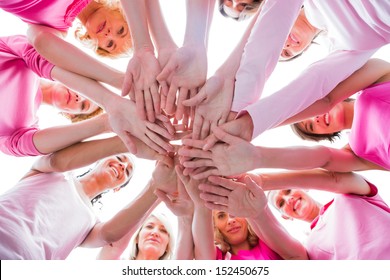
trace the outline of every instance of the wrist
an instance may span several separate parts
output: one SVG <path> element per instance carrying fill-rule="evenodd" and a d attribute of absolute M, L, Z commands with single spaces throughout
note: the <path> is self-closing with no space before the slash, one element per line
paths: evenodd
<path fill-rule="evenodd" d="M 240 114 L 238 114 L 237 122 L 238 121 L 240 125 L 240 127 L 245 127 L 246 129 L 241 130 L 242 132 L 241 138 L 246 139 L 244 140 L 251 141 L 252 139 L 252 138 L 254 127 L 252 119 L 248 112 L 244 112 Z"/>

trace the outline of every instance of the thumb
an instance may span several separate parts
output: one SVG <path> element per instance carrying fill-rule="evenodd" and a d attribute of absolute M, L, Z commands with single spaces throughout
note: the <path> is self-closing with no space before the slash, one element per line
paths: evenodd
<path fill-rule="evenodd" d="M 245 176 L 244 181 L 244 182 L 250 191 L 254 194 L 258 193 L 260 189 L 262 191 L 263 191 L 261 187 L 260 186 L 256 184 L 256 182 L 252 180 L 253 179 L 248 176 Z"/>
<path fill-rule="evenodd" d="M 215 137 L 221 141 L 226 143 L 228 144 L 232 144 L 236 143 L 241 140 L 242 142 L 242 139 L 232 135 L 228 133 L 219 127 L 217 126 L 215 126 L 213 130 L 213 133 Z"/>
<path fill-rule="evenodd" d="M 133 77 L 132 73 L 126 73 L 123 84 L 121 94 L 121 96 L 125 96 L 128 95 L 132 88 L 133 84 Z"/>
<path fill-rule="evenodd" d="M 187 184 L 189 180 L 188 177 L 183 174 L 183 167 L 182 167 L 178 165 L 175 168 L 175 170 L 179 178 L 184 185 L 186 185 Z"/>
<path fill-rule="evenodd" d="M 159 83 L 162 83 L 163 81 L 167 81 L 168 78 L 176 69 L 178 67 L 174 60 L 170 59 L 161 72 L 156 78 Z"/>
<path fill-rule="evenodd" d="M 135 143 L 132 139 L 128 132 L 125 132 L 121 133 L 117 133 L 117 134 L 121 139 L 125 145 L 129 152 L 135 155 L 137 154 L 137 148 Z"/>
<path fill-rule="evenodd" d="M 203 103 L 206 101 L 207 97 L 206 91 L 202 89 L 200 92 L 193 97 L 186 100 L 181 103 L 185 106 L 191 107 L 199 105 L 202 103 Z"/>

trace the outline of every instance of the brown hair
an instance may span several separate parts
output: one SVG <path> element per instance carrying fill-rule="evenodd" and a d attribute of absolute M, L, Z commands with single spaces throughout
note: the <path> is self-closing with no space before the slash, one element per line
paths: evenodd
<path fill-rule="evenodd" d="M 301 122 L 298 122 L 291 125 L 290 126 L 293 132 L 302 139 L 305 140 L 313 141 L 318 142 L 323 140 L 327 140 L 331 142 L 335 142 L 336 138 L 340 138 L 341 134 L 341 130 L 333 133 L 325 134 L 321 134 L 311 133 L 303 130 L 300 125 Z M 342 101 L 343 102 L 352 102 L 355 100 L 352 98 L 348 98 Z"/>

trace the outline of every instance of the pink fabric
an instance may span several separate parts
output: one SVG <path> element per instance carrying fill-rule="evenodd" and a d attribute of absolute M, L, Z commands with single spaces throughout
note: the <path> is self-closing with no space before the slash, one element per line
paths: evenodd
<path fill-rule="evenodd" d="M 255 247 L 250 250 L 240 250 L 237 255 L 232 254 L 228 253 L 229 254 L 223 254 L 221 250 L 217 247 L 216 250 L 216 260 L 227 260 L 225 259 L 234 260 L 282 260 L 282 259 L 277 253 L 272 250 L 264 243 L 260 240 L 259 239 L 259 243 Z"/>
<path fill-rule="evenodd" d="M 390 259 L 390 241 L 388 235 L 390 224 L 390 209 L 378 194 L 371 196 L 364 196 L 344 194 L 336 196 L 332 204 L 321 214 L 306 243 L 306 247 L 310 259 L 319 260 L 369 260 Z M 371 188 L 377 188 L 371 184 Z"/>
<path fill-rule="evenodd" d="M 243 110 L 238 116 L 242 115 L 245 111 L 249 113 L 254 123 L 253 139 L 266 130 L 276 126 L 285 120 L 306 108 L 317 100 L 327 95 L 338 83 L 346 78 L 366 62 L 378 48 L 390 42 L 390 2 L 377 0 L 371 1 L 308 0 L 304 1 L 295 0 L 286 5 L 285 1 L 277 0 L 267 0 L 263 7 L 266 11 L 264 16 L 260 15 L 246 46 L 237 75 L 232 110 L 237 111 Z M 298 5 L 305 4 L 305 12 L 310 22 L 319 28 L 327 30 L 327 35 L 334 44 L 335 51 L 325 58 L 311 65 L 293 81 L 288 85 L 270 96 L 259 100 L 266 80 L 274 68 L 287 35 L 292 25 L 292 17 L 296 17 Z M 279 29 L 273 28 L 278 23 Z M 272 36 L 268 33 L 272 30 Z M 268 22 L 267 26 L 263 22 Z M 264 34 L 269 34 L 267 38 Z"/>
<path fill-rule="evenodd" d="M 360 157 L 370 161 L 383 167 L 390 170 L 390 134 L 388 129 L 387 129 L 390 118 L 390 82 L 383 83 L 374 85 L 363 90 L 357 97 L 354 107 L 354 118 L 349 139 L 349 144 L 354 153 Z"/>
<path fill-rule="evenodd" d="M 45 25 L 61 31 L 65 31 L 70 27 L 77 16 L 80 12 L 91 0 L 16 0 L 0 0 L 0 7 L 6 11 L 15 15 L 27 23 Z"/>
<path fill-rule="evenodd" d="M 46 78 L 51 79 L 50 73 L 54 66 L 42 57 L 29 45 L 25 36 L 12 36 L 0 38 L 0 109 L 0 150 L 7 154 L 18 156 L 32 156 L 42 154 L 36 150 L 32 139 L 34 134 L 38 129 L 36 112 L 41 103 L 41 93 L 39 89 L 39 76 Z"/>
<path fill-rule="evenodd" d="M 88 202 L 82 199 L 77 190 L 77 186 L 72 183 L 72 179 L 66 180 L 62 173 L 41 173 L 22 180 L 15 186 L 0 196 L 0 259 L 25 259 L 29 260 L 64 259 L 77 247 L 81 244 L 97 222 L 96 217 Z"/>

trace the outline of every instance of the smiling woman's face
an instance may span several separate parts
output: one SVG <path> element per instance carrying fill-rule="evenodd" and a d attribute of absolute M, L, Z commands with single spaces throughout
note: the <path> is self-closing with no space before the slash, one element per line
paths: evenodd
<path fill-rule="evenodd" d="M 213 218 L 215 227 L 219 230 L 224 237 L 225 241 L 232 245 L 237 245 L 247 241 L 248 233 L 248 226 L 247 222 L 245 218 L 234 217 L 225 212 L 221 211 L 213 211 Z"/>
<path fill-rule="evenodd" d="M 114 54 L 119 54 L 124 52 L 127 47 L 131 46 L 131 40 L 130 31 L 126 21 L 123 15 L 118 11 L 114 11 L 104 7 L 98 9 L 87 18 L 85 25 L 88 35 L 91 39 L 97 41 L 98 47 L 99 48 L 109 53 Z"/>

